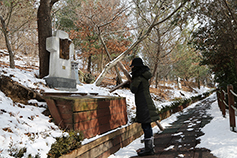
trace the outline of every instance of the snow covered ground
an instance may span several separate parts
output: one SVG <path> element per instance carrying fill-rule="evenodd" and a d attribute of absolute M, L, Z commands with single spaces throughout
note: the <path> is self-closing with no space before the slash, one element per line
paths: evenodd
<path fill-rule="evenodd" d="M 55 138 L 67 134 L 59 129 L 54 123 L 50 122 L 50 118 L 41 113 L 46 109 L 46 102 L 39 102 L 35 100 L 30 100 L 29 103 L 37 103 L 39 107 L 17 103 L 13 103 L 13 101 L 0 91 L 0 158 L 11 158 L 17 150 L 24 148 L 26 149 L 25 157 L 31 154 L 33 156 L 38 155 L 42 158 L 46 158 L 51 146 L 56 140 Z M 209 112 L 214 118 L 211 122 L 202 129 L 205 135 L 201 137 L 201 143 L 197 147 L 205 147 L 211 150 L 213 154 L 220 158 L 229 158 L 236 157 L 237 153 L 237 133 L 234 133 L 229 130 L 228 114 L 226 118 L 223 118 L 218 108 L 217 102 L 214 102 Z M 13 80 L 18 82 L 27 87 L 33 88 L 38 91 L 42 90 L 47 91 L 57 91 L 44 86 L 45 82 L 43 79 L 37 79 L 34 75 L 38 73 L 38 70 L 30 70 L 12 69 L 1 66 L 0 71 L 1 75 L 12 76 Z M 131 119 L 135 117 L 135 107 L 133 94 L 128 89 L 121 89 L 117 90 L 113 93 L 109 93 L 109 88 L 98 87 L 93 84 L 84 84 L 81 86 L 77 85 L 78 92 L 89 92 L 87 93 L 95 92 L 101 95 L 121 96 L 126 97 L 128 114 L 128 125 Z M 140 142 L 140 137 L 128 146 L 123 148 L 113 155 L 110 156 L 110 158 L 130 157 L 136 154 L 135 150 L 143 146 Z M 197 89 L 198 93 L 189 93 L 175 89 L 174 85 L 168 85 L 174 88 L 172 91 L 171 98 L 175 98 L 184 97 L 179 93 L 182 92 L 188 98 L 205 92 L 211 89 L 204 87 Z M 37 64 L 31 60 L 24 59 L 24 61 L 16 60 L 16 65 L 24 67 L 26 64 L 37 68 Z M 167 126 L 171 123 L 176 120 L 178 113 L 160 122 L 163 127 Z M 155 101 L 156 107 L 160 109 L 164 106 L 168 106 L 172 102 L 161 102 Z M 93 138 L 83 140 L 82 145 L 102 136 L 100 135 Z M 8 63 L 8 56 L 1 57 L 0 61 Z M 154 132 L 159 132 L 158 128 L 154 127 Z M 0 50 L 1 54 L 6 52 Z M 215 94 L 214 94 L 209 97 L 215 97 Z M 194 104 L 190 106 L 191 108 Z M 106 133 L 102 135 L 108 134 Z"/>

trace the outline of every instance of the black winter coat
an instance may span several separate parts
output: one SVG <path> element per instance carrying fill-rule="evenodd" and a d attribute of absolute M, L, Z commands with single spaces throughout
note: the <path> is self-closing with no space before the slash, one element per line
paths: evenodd
<path fill-rule="evenodd" d="M 144 67 L 134 67 L 132 70 L 132 81 L 130 85 L 130 88 L 131 92 L 135 94 L 136 114 L 136 121 L 140 123 L 150 123 L 160 119 L 150 94 L 149 88 L 149 84 L 148 80 L 152 77 L 152 74 L 150 72 L 148 67 L 146 66 L 142 66 Z"/>

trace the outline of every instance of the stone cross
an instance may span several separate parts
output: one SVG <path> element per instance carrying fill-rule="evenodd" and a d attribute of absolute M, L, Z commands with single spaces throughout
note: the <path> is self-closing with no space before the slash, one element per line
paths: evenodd
<path fill-rule="evenodd" d="M 50 53 L 49 73 L 49 77 L 56 77 L 71 78 L 71 60 L 74 54 L 74 45 L 70 39 L 69 40 L 69 36 L 66 32 L 59 30 L 58 29 L 55 36 L 50 37 L 46 39 L 46 48 Z"/>
<path fill-rule="evenodd" d="M 50 52 L 49 72 L 49 76 L 45 77 L 46 82 L 50 87 L 57 88 L 76 88 L 76 80 L 74 72 L 76 72 L 72 70 L 72 63 L 73 59 L 74 53 L 74 45 L 70 39 L 69 40 L 69 36 L 66 32 L 59 30 L 57 31 L 56 31 L 55 35 L 46 39 L 46 50 Z"/>

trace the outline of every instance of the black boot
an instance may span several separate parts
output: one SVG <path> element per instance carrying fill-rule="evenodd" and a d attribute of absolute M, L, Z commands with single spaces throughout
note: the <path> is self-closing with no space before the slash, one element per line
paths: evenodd
<path fill-rule="evenodd" d="M 138 152 L 138 156 L 142 156 L 153 155 L 155 154 L 153 148 L 153 142 L 152 138 L 148 138 L 144 140 L 145 145 L 145 149 L 142 150 Z"/>

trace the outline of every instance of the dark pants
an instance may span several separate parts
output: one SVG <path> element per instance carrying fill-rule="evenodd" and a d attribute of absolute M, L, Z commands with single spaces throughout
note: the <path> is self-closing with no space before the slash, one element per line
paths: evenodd
<path fill-rule="evenodd" d="M 153 135 L 152 128 L 150 123 L 142 123 L 141 125 L 143 130 L 145 139 L 147 138 L 151 138 Z"/>

